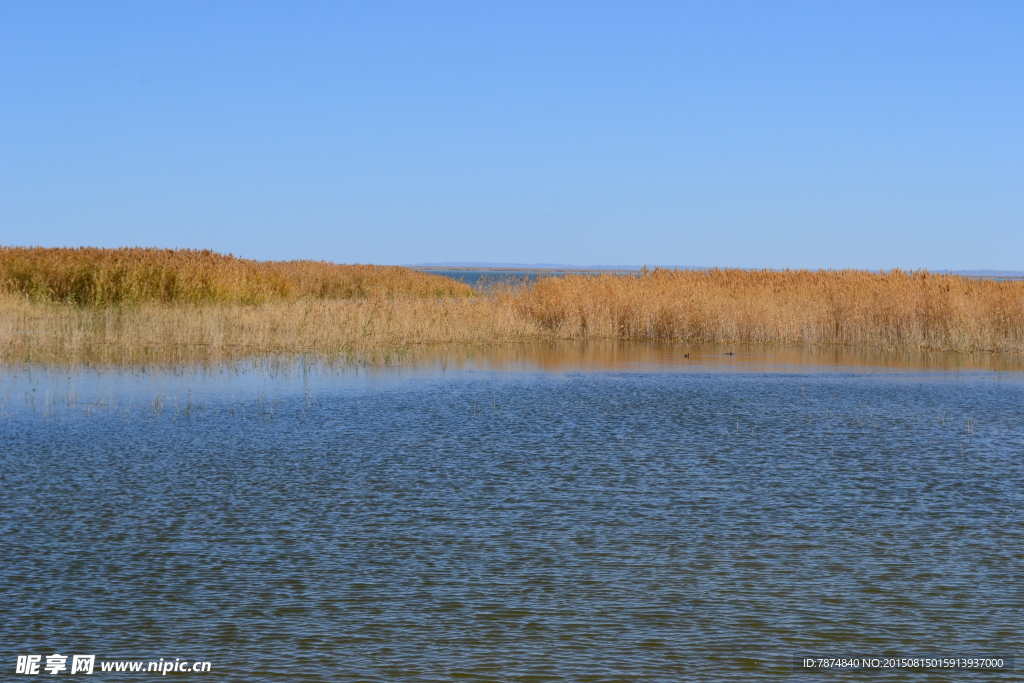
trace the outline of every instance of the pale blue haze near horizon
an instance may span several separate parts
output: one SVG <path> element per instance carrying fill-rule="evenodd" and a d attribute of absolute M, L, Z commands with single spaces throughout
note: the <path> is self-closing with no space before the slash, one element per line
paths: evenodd
<path fill-rule="evenodd" d="M 748 267 L 993 269 L 1024 270 L 1024 3 L 734 3 L 615 3 L 23 2 L 3 0 L 0 11 L 0 245 L 206 247 L 251 258 L 387 263 L 466 262 L 687 265 Z"/>

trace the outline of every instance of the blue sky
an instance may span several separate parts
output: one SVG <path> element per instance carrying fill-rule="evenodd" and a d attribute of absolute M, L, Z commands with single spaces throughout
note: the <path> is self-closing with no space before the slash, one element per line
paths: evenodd
<path fill-rule="evenodd" d="M 201 247 L 259 259 L 315 258 L 338 262 L 413 263 L 469 261 L 578 264 L 648 264 L 749 267 L 995 269 L 1024 270 L 1024 3 L 546 2 L 61 2 L 0 2 L 0 244 Z"/>

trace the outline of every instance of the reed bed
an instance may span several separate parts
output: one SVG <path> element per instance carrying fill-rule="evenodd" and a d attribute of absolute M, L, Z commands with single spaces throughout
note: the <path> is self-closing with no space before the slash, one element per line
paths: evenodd
<path fill-rule="evenodd" d="M 314 262 L 255 262 L 203 252 L 120 250 L 91 261 L 84 257 L 103 250 L 55 250 L 65 266 L 54 266 L 54 257 L 5 248 L 0 254 L 0 359 L 11 361 L 128 363 L 225 359 L 282 353 L 354 356 L 436 345 L 481 345 L 506 342 L 623 340 L 848 347 L 894 351 L 942 351 L 1024 354 L 1024 282 L 999 282 L 917 272 L 704 270 L 696 271 L 653 270 L 634 275 L 572 275 L 478 292 L 449 279 L 400 268 L 334 265 Z"/>
<path fill-rule="evenodd" d="M 1024 282 L 983 280 L 925 272 L 807 271 L 758 271 L 712 269 L 700 271 L 653 270 L 637 276 L 572 276 L 543 279 L 516 300 L 523 314 L 557 337 L 575 339 L 608 338 L 766 344 L 855 346 L 891 350 L 927 350 L 1012 353 L 1024 353 Z"/>
<path fill-rule="evenodd" d="M 61 362 L 65 359 L 94 363 L 125 363 L 205 361 L 284 353 L 359 357 L 416 346 L 444 344 L 481 344 L 530 341 L 546 336 L 542 328 L 523 319 L 513 306 L 491 297 L 432 299 L 376 296 L 352 300 L 304 300 L 244 306 L 235 304 L 145 304 L 129 307 L 90 308 L 29 302 L 24 297 L 0 296 L 0 359 L 24 362 Z"/>
<path fill-rule="evenodd" d="M 363 265 L 342 265 L 313 261 L 263 262 L 239 258 L 210 251 L 132 248 L 112 249 L 86 248 L 30 248 L 0 247 L 0 291 L 22 295 L 36 302 L 52 302 L 96 307 L 157 302 L 194 304 L 213 303 L 253 304 L 304 299 L 339 299 L 364 298 L 373 295 L 422 297 L 427 298 L 473 296 L 472 288 L 451 279 L 398 267 Z"/>

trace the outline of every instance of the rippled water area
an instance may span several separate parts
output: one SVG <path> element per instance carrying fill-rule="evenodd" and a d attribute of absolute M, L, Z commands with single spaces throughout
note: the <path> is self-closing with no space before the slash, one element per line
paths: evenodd
<path fill-rule="evenodd" d="M 718 366 L 711 362 L 582 370 L 490 367 L 226 369 L 178 372 L 17 369 L 0 370 L 1 680 L 24 680 L 14 671 L 18 656 L 46 655 L 93 654 L 96 680 L 151 680 L 159 674 L 100 671 L 100 661 L 210 661 L 210 673 L 167 673 L 168 679 L 218 681 L 472 681 L 1021 680 L 1022 662 L 1015 672 L 794 672 L 793 655 L 1011 656 L 1024 651 L 1024 384 L 1021 373 L 890 368 Z"/>

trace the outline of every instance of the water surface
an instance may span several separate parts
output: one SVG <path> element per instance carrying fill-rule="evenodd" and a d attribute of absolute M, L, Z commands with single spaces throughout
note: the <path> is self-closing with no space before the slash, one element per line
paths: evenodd
<path fill-rule="evenodd" d="M 475 287 L 485 289 L 497 284 L 529 283 L 545 277 L 562 277 L 566 275 L 600 275 L 607 274 L 626 275 L 636 275 L 638 271 L 578 270 L 538 269 L 506 269 L 484 268 L 413 268 L 425 272 L 455 279 Z"/>
<path fill-rule="evenodd" d="M 510 357 L 380 369 L 292 365 L 155 370 L 8 368 L 0 377 L 0 512 L 3 663 L 12 672 L 16 654 L 95 653 L 100 660 L 173 658 L 212 661 L 212 680 L 609 681 L 766 680 L 790 675 L 793 654 L 1011 654 L 1022 651 L 1024 531 L 1024 385 L 1018 372 L 970 369 L 949 358 L 934 369 L 908 364 L 803 364 L 781 351 L 767 357 L 719 348 L 685 351 L 617 346 L 539 366 L 544 354 L 509 349 Z M 1016 674 L 878 674 L 877 680 L 1017 680 Z M 97 673 L 101 679 L 130 680 L 141 674 Z"/>

